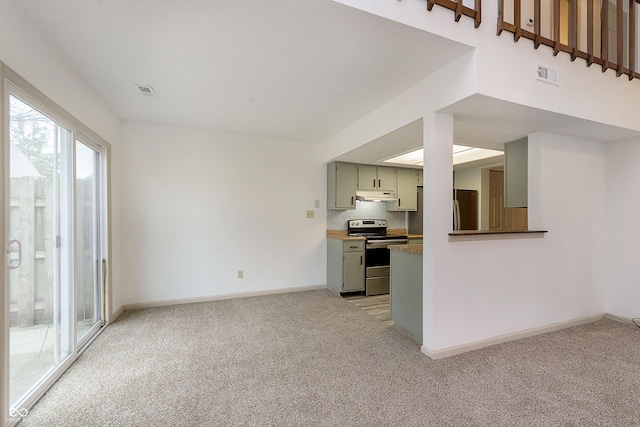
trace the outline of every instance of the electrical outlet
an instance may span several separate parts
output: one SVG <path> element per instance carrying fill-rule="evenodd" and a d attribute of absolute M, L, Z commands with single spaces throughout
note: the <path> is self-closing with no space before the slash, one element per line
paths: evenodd
<path fill-rule="evenodd" d="M 314 218 L 314 210 L 307 210 L 306 213 L 306 218 Z"/>
<path fill-rule="evenodd" d="M 238 270 L 237 274 L 238 278 L 238 279 L 242 279 L 243 277 L 243 270 Z"/>

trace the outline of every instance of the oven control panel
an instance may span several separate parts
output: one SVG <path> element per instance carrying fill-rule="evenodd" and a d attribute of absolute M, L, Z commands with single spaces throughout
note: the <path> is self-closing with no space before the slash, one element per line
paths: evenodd
<path fill-rule="evenodd" d="M 370 220 L 366 219 L 364 220 L 353 220 L 349 221 L 349 228 L 370 228 L 387 227 L 387 219 L 372 219 Z"/>

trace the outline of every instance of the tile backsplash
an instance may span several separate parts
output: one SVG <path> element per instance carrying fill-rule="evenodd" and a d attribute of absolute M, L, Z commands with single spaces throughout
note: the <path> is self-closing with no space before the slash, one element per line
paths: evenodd
<path fill-rule="evenodd" d="M 386 219 L 388 222 L 387 227 L 393 229 L 406 228 L 406 216 L 405 212 L 390 212 L 386 211 L 386 203 L 382 202 L 356 202 L 356 209 L 343 211 L 329 210 L 327 216 L 327 229 L 347 229 L 347 222 L 352 219 Z"/>

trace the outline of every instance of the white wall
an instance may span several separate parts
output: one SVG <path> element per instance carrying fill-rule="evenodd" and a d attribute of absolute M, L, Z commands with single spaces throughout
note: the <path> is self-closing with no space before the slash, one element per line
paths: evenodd
<path fill-rule="evenodd" d="M 320 145 L 193 129 L 126 122 L 123 127 L 122 201 L 123 207 L 125 304 L 187 298 L 194 298 L 313 285 L 325 285 L 326 281 L 326 167 L 322 162 Z M 306 219 L 306 210 L 315 210 L 315 219 Z M 244 279 L 237 279 L 237 270 L 244 270 Z M 320 208 L 314 209 L 314 200 L 321 200 Z"/>
<path fill-rule="evenodd" d="M 640 273 L 638 269 L 640 249 L 640 222 L 637 217 L 640 210 L 640 198 L 638 198 L 638 183 L 640 183 L 640 139 L 607 144 L 606 148 L 607 156 L 607 208 L 606 227 L 607 231 L 606 240 L 606 276 L 602 278 L 606 288 L 606 311 L 612 314 L 634 318 L 640 316 Z"/>
<path fill-rule="evenodd" d="M 444 98 L 440 96 L 425 96 L 422 103 L 406 103 L 386 120 L 379 112 L 395 104 L 397 99 L 367 116 L 331 140 L 337 150 L 342 139 L 364 143 L 372 139 L 370 129 L 374 127 L 384 134 L 405 114 L 408 123 L 421 108 L 425 119 L 424 198 L 429 215 L 425 215 L 424 234 L 424 262 L 423 341 L 428 350 L 435 352 L 504 335 L 593 315 L 604 312 L 604 292 L 600 279 L 603 274 L 604 229 L 597 226 L 605 221 L 606 179 L 606 158 L 603 143 L 544 133 L 529 136 L 529 204 L 530 228 L 549 230 L 544 237 L 511 237 L 476 239 L 448 238 L 451 230 L 451 211 L 453 118 L 428 110 Z M 442 70 L 441 81 L 451 76 L 445 73 L 461 67 Z M 426 80 L 420 88 L 438 82 Z"/>
<path fill-rule="evenodd" d="M 438 209 L 442 215 L 434 215 L 436 223 L 431 224 L 432 233 L 437 233 L 433 240 L 434 274 L 425 278 L 425 285 L 434 288 L 434 335 L 424 344 L 432 350 L 440 350 L 507 334 L 604 312 L 604 293 L 600 282 L 604 240 L 604 228 L 597 226 L 605 221 L 606 177 L 606 159 L 602 143 L 556 135 L 539 133 L 529 137 L 530 167 L 533 172 L 530 176 L 529 190 L 537 199 L 532 215 L 537 228 L 550 231 L 542 238 L 448 239 L 444 236 L 449 226 L 448 205 Z"/>
<path fill-rule="evenodd" d="M 476 59 L 474 50 L 455 60 L 438 70 L 408 90 L 388 102 L 342 131 L 326 142 L 326 153 L 324 159 L 328 162 L 345 153 L 419 119 L 424 116 L 474 94 L 477 90 L 476 83 Z"/>
<path fill-rule="evenodd" d="M 473 20 L 463 16 L 457 24 L 453 18 L 453 12 L 438 6 L 427 12 L 423 0 L 390 1 L 386 0 L 334 0 L 341 3 L 439 35 L 477 48 L 477 90 L 480 94 L 541 109 L 640 131 L 640 121 L 636 120 L 640 113 L 640 102 L 627 102 L 624 108 L 602 108 L 603 105 L 618 105 L 621 99 L 638 99 L 640 95 L 640 86 L 637 81 L 629 82 L 626 76 L 616 78 L 614 69 L 602 74 L 601 67 L 594 65 L 587 69 L 585 60 L 579 59 L 572 62 L 569 54 L 561 53 L 554 58 L 552 48 L 542 46 L 536 50 L 531 41 L 524 39 L 514 43 L 512 34 L 504 31 L 501 36 L 496 36 L 497 22 L 497 0 L 486 0 L 482 2 L 482 23 L 478 29 L 474 29 Z M 556 86 L 535 80 L 538 64 L 558 70 L 560 85 Z"/>
<path fill-rule="evenodd" d="M 112 144 L 118 144 L 120 135 L 120 121 L 95 92 L 85 83 L 80 75 L 67 63 L 62 55 L 49 42 L 23 15 L 11 0 L 0 0 L 0 60 L 6 64 L 59 105 Z"/>
<path fill-rule="evenodd" d="M 441 91 L 425 89 L 423 99 L 425 127 L 425 205 L 431 214 L 425 216 L 424 293 L 424 344 L 431 352 L 605 312 L 605 268 L 604 257 L 606 208 L 607 158 L 603 143 L 543 133 L 531 134 L 529 141 L 529 228 L 550 230 L 543 238 L 513 238 L 465 239 L 447 237 L 451 227 L 450 211 L 451 161 L 450 145 L 453 141 L 453 121 L 430 107 L 446 100 Z M 569 55 L 553 56 L 549 48 L 534 50 L 530 41 L 524 40 L 514 44 L 512 34 L 495 35 L 497 14 L 496 1 L 483 2 L 483 24 L 475 30 L 470 19 L 463 17 L 459 23 L 454 22 L 452 12 L 437 6 L 427 13 L 421 0 L 390 2 L 383 0 L 335 0 L 342 3 L 476 47 L 475 55 L 474 92 L 521 104 L 636 130 L 640 129 L 640 104 L 630 101 L 640 96 L 640 86 L 623 78 L 617 79 L 612 71 L 603 74 L 598 67 L 587 68 L 583 60 L 570 61 Z M 354 134 L 367 135 L 368 141 L 383 134 L 369 135 L 363 129 L 380 129 L 401 121 L 400 115 L 411 121 L 414 117 L 407 113 L 407 106 L 389 103 L 378 111 L 391 107 L 392 121 L 373 113 L 340 134 L 358 142 Z M 555 86 L 535 81 L 536 65 L 548 65 L 560 72 L 560 86 Z M 622 301 L 631 290 L 631 280 L 620 280 L 618 301 Z M 437 86 L 452 88 L 445 76 L 424 80 Z M 624 99 L 630 100 L 622 108 L 602 108 L 603 105 L 617 105 Z M 613 307 L 615 297 L 610 291 L 608 302 Z M 621 311 L 630 313 L 632 307 L 628 307 Z"/>
<path fill-rule="evenodd" d="M 55 102 L 109 142 L 112 146 L 114 155 L 113 169 L 117 174 L 118 166 L 118 154 L 120 139 L 120 121 L 94 92 L 90 90 L 75 71 L 38 31 L 25 18 L 11 0 L 0 0 L 0 60 Z M 5 335 L 5 310 L 4 298 L 0 298 L 0 322 L 3 338 L 0 344 L 0 365 L 6 369 L 5 349 L 8 339 Z M 113 220 L 114 234 L 114 246 L 118 245 L 118 190 L 116 182 L 112 190 L 114 214 Z M 8 385 L 7 381 L 0 392 L 0 420 L 8 419 L 4 403 Z M 117 258 L 118 253 L 114 250 L 113 269 L 113 282 L 117 286 L 119 272 Z M 113 290 L 114 306 L 121 305 L 118 287 Z M 0 185 L 0 199 L 4 201 L 6 196 L 4 186 Z M 0 279 L 0 289 L 6 289 L 4 273 Z M 4 174 L 4 163 L 1 169 Z"/>
<path fill-rule="evenodd" d="M 24 16 L 11 0 L 0 0 L 0 60 L 24 78 L 65 110 L 74 116 L 107 141 L 112 147 L 112 171 L 114 179 L 112 183 L 112 218 L 113 238 L 112 281 L 114 285 L 113 294 L 113 307 L 121 306 L 119 282 L 120 273 L 119 262 L 119 189 L 118 179 L 120 142 L 120 120 L 101 99 L 83 80 L 73 67 L 68 64 L 64 58 L 48 41 Z"/>

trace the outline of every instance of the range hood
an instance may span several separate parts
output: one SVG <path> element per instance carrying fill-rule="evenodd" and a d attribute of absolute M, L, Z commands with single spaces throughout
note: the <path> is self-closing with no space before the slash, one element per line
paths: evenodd
<path fill-rule="evenodd" d="M 361 201 L 377 201 L 381 202 L 394 201 L 398 200 L 395 192 L 391 191 L 356 191 L 356 200 Z"/>

